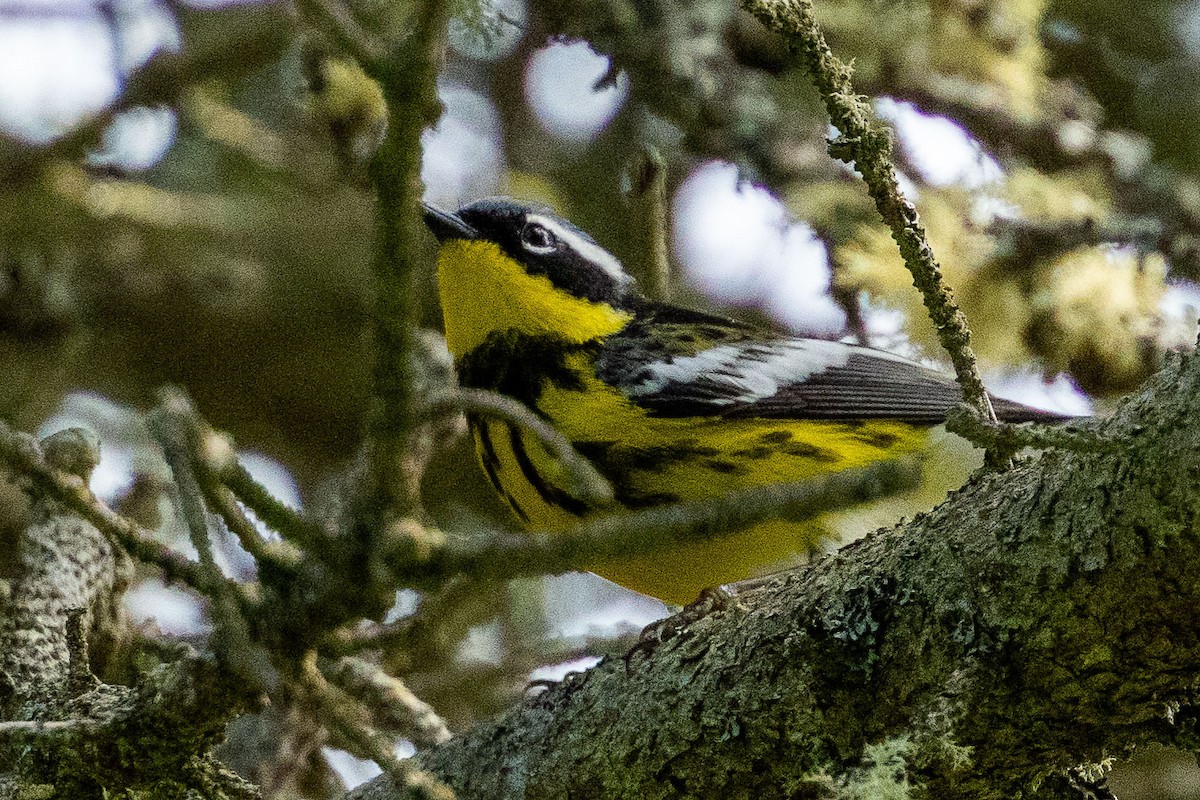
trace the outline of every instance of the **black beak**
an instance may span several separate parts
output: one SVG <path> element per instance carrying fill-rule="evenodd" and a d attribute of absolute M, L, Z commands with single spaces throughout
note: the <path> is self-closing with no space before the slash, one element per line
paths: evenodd
<path fill-rule="evenodd" d="M 478 232 L 454 213 L 445 211 L 428 203 L 423 203 L 425 224 L 440 242 L 454 239 L 469 240 L 478 238 Z"/>

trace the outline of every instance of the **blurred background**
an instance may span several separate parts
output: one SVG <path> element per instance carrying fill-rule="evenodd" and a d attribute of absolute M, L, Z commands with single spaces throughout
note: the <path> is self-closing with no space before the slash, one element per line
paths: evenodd
<path fill-rule="evenodd" d="M 370 390 L 372 202 L 362 168 L 384 124 L 379 92 L 312 21 L 312 3 L 178 3 L 153 0 L 0 0 L 0 418 L 42 434 L 80 423 L 98 431 L 105 447 L 94 490 L 183 548 L 162 463 L 139 418 L 164 382 L 183 385 L 212 424 L 233 434 L 249 469 L 295 507 L 314 507 L 356 450 Z M 1131 4 L 1109 0 L 816 0 L 816 12 L 837 55 L 855 65 L 855 85 L 896 130 L 903 188 L 920 210 L 937 256 L 968 318 L 989 388 L 1025 403 L 1075 414 L 1101 413 L 1156 369 L 1167 352 L 1193 346 L 1200 295 L 1200 3 L 1168 0 Z M 673 299 L 813 337 L 856 340 L 937 363 L 942 355 L 895 247 L 853 171 L 825 154 L 829 125 L 803 70 L 778 42 L 731 0 L 607 2 L 461 0 L 438 86 L 444 115 L 424 137 L 426 200 L 451 208 L 486 195 L 505 194 L 546 203 L 584 228 L 644 279 L 651 266 L 651 227 L 640 180 L 650 150 L 665 163 Z M 662 604 L 587 575 L 567 575 L 451 594 L 415 652 L 380 655 L 458 729 L 512 703 L 533 678 L 554 678 L 625 647 L 638 628 L 668 611 Z M 315 740 L 291 769 L 266 731 L 286 728 L 284 708 L 240 720 L 225 757 L 278 796 L 323 797 L 372 775 L 373 766 Z M 460 437 L 438 454 L 425 485 L 429 510 L 447 527 L 504 516 L 481 480 L 470 444 Z M 1156 750 L 1112 779 L 1121 798 L 1200 797 L 1200 773 L 1191 756 Z M 173 637 L 203 637 L 207 621 L 196 599 L 147 575 L 126 597 L 131 616 Z M 402 36 L 413 9 L 402 0 L 349 0 L 356 13 Z M 421 325 L 440 326 L 430 236 Z M 172 64 L 182 80 L 165 94 L 145 79 L 149 62 Z M 254 567 L 227 536 L 223 566 L 233 575 Z M 429 600 L 401 591 L 394 619 Z"/>

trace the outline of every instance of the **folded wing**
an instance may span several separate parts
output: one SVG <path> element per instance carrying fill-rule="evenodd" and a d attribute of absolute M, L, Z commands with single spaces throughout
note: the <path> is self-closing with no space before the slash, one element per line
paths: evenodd
<path fill-rule="evenodd" d="M 636 322 L 606 341 L 597 366 L 601 378 L 620 387 L 628 399 L 662 416 L 710 416 L 831 420 L 887 419 L 919 424 L 941 424 L 949 410 L 962 401 L 961 390 L 951 377 L 890 353 L 838 342 L 776 337 L 737 322 L 672 307 L 658 306 L 643 310 Z M 993 397 L 998 418 L 1008 421 L 1056 421 L 1064 417 Z"/>

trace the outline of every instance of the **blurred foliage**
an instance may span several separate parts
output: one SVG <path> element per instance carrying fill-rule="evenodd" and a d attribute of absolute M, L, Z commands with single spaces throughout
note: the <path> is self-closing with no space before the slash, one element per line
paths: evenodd
<path fill-rule="evenodd" d="M 815 4 L 815 12 L 831 40 L 838 41 L 839 49 L 855 55 L 856 82 L 867 86 L 887 82 L 898 88 L 911 86 L 953 97 L 958 92 L 975 95 L 971 102 L 1001 107 L 1014 116 L 1029 117 L 1041 113 L 1047 92 L 1043 49 L 1037 30 L 1045 9 L 1045 0 L 1015 0 L 1003 3 L 973 2 L 969 0 L 931 0 L 927 2 L 836 2 Z"/>
<path fill-rule="evenodd" d="M 1193 123 L 1200 112 L 1200 101 L 1193 89 L 1200 81 L 1200 13 L 1194 3 L 1183 0 L 1150 1 L 1131 4 L 1085 2 L 1080 0 L 1060 0 L 1051 4 L 1041 24 L 1049 47 L 1049 73 L 1076 81 L 1102 104 L 1109 124 L 1145 135 L 1154 146 L 1156 158 L 1194 175 L 1200 165 L 1200 138 Z"/>
<path fill-rule="evenodd" d="M 1122 118 L 1087 93 L 1098 74 L 1087 62 L 1088 81 L 1067 78 L 1053 38 L 1039 33 L 1066 30 L 1061 9 L 1037 2 L 991 4 L 968 2 L 878 4 L 873 22 L 863 25 L 861 3 L 816 4 L 837 50 L 855 56 L 856 86 L 916 103 L 919 109 L 949 114 L 977 139 L 1008 173 L 1002 184 L 973 192 L 924 186 L 918 203 L 936 252 L 970 320 L 980 356 L 991 365 L 1036 363 L 1047 376 L 1067 371 L 1084 390 L 1102 397 L 1128 391 L 1158 366 L 1162 350 L 1191 346 L 1195 320 L 1165 317 L 1160 309 L 1169 276 L 1194 276 L 1194 223 L 1176 202 L 1180 192 L 1190 192 L 1195 176 L 1157 163 L 1158 143 L 1139 139 L 1143 129 L 1124 130 Z M 850 188 L 800 183 L 786 187 L 790 208 L 815 225 L 831 245 L 836 284 L 905 310 L 913 337 L 936 357 L 931 334 L 887 236 L 871 218 L 868 201 Z M 1117 38 L 1148 11 L 1140 7 L 1133 20 L 1112 3 L 1108 35 Z M 1184 32 L 1161 18 L 1155 35 L 1175 42 Z M 1093 21 L 1106 16 L 1104 3 L 1087 5 L 1082 15 Z M 1105 36 L 1097 31 L 1093 46 L 1104 48 Z M 913 164 L 909 176 L 919 179 L 920 166 Z M 1181 8 L 1166 15 L 1177 22 Z"/>
<path fill-rule="evenodd" d="M 382 96 L 355 63 L 332 2 L 304 5 L 301 25 L 276 2 L 204 10 L 172 5 L 184 41 L 180 55 L 158 57 L 128 77 L 129 91 L 176 115 L 172 147 L 154 167 L 134 173 L 110 158 L 85 159 L 118 106 L 48 146 L 0 140 L 0 418 L 35 429 L 71 390 L 93 390 L 121 403 L 144 407 L 161 383 L 181 383 L 214 424 L 287 465 L 310 501 L 356 450 L 369 394 L 372 206 L 360 171 L 383 130 Z M 1169 284 L 1200 277 L 1200 33 L 1196 3 L 1099 0 L 815 0 L 834 51 L 855 65 L 858 90 L 901 100 L 958 122 L 1007 173 L 1004 182 L 977 190 L 928 184 L 914 160 L 905 165 L 933 246 L 973 328 L 978 352 L 989 366 L 1033 365 L 1050 377 L 1064 371 L 1097 397 L 1128 391 L 1156 367 L 1163 351 L 1192 342 L 1192 321 L 1167 317 L 1160 308 Z M 853 308 L 865 300 L 904 311 L 911 340 L 936 358 L 935 340 L 897 253 L 860 184 L 824 154 L 827 122 L 805 77 L 782 46 L 729 0 L 531 0 L 518 46 L 492 62 L 448 52 L 446 79 L 485 94 L 497 110 L 504 171 L 494 179 L 499 190 L 551 203 L 623 258 L 635 273 L 648 265 L 648 231 L 624 193 L 629 171 L 646 144 L 665 153 L 672 189 L 703 159 L 724 158 L 773 191 L 827 243 L 840 300 Z M 590 651 L 587 642 L 541 643 L 548 614 L 536 588 L 521 584 L 424 599 L 439 620 L 382 657 L 457 726 L 511 703 L 534 665 Z M 525 101 L 525 63 L 550 37 L 585 40 L 629 80 L 630 98 L 609 126 L 590 142 L 562 142 L 546 131 Z M 466 525 L 499 510 L 481 483 L 466 442 L 444 447 L 425 479 L 430 509 L 448 524 Z M 349 7 L 383 33 L 408 25 L 411 4 L 356 0 Z M 482 1 L 461 3 L 462 23 L 487 39 L 510 24 Z M 438 325 L 430 241 L 430 272 L 420 277 L 422 325 Z M 466 644 L 483 631 L 495 632 L 500 657 L 477 659 Z M 286 727 L 289 709 L 274 709 L 261 724 Z M 325 786 L 325 776 L 313 772 L 286 785 Z"/>

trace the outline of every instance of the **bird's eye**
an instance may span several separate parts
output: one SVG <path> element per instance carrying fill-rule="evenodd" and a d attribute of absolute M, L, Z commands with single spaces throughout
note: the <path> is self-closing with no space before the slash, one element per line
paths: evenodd
<path fill-rule="evenodd" d="M 545 227 L 536 223 L 528 223 L 521 232 L 521 242 L 528 250 L 538 253 L 547 253 L 557 248 L 557 241 L 554 235 Z"/>

